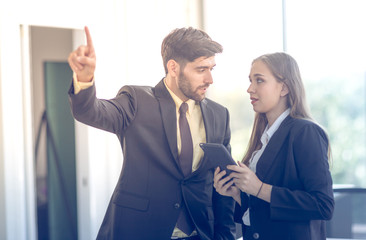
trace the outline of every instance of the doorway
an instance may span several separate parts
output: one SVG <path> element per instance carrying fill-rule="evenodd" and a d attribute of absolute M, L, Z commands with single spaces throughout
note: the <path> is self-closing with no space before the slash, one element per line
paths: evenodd
<path fill-rule="evenodd" d="M 35 133 L 35 168 L 37 199 L 37 231 L 39 240 L 48 239 L 53 240 L 78 238 L 77 227 L 77 196 L 74 122 L 70 110 L 67 93 L 72 77 L 72 72 L 67 63 L 67 56 L 72 50 L 72 30 L 68 29 L 40 27 L 32 26 L 30 30 L 31 73 L 32 85 L 33 118 Z"/>

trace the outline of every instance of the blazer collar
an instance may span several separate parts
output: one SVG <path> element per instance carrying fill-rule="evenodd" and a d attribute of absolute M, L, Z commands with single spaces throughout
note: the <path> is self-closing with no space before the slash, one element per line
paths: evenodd
<path fill-rule="evenodd" d="M 293 124 L 294 120 L 291 116 L 287 116 L 283 122 L 281 124 L 278 129 L 271 138 L 268 144 L 258 162 L 256 175 L 260 178 L 260 179 L 265 180 L 268 171 L 274 163 L 274 158 L 275 160 L 276 156 L 282 147 L 291 128 Z"/>
<path fill-rule="evenodd" d="M 155 87 L 155 95 L 160 104 L 160 108 L 162 119 L 164 129 L 171 152 L 179 166 L 178 159 L 177 136 L 176 115 L 176 107 L 175 103 L 167 89 L 164 83 L 163 78 Z"/>
<path fill-rule="evenodd" d="M 166 135 L 168 137 L 168 141 L 173 154 L 177 159 L 178 153 L 177 147 L 176 124 L 175 103 L 165 85 L 163 79 L 155 86 L 155 95 L 158 100 L 159 101 L 162 115 L 163 123 Z M 213 142 L 215 129 L 214 128 L 216 119 L 215 119 L 213 110 L 209 104 L 207 99 L 203 99 L 200 103 L 201 110 L 206 132 L 206 138 L 207 142 Z"/>
<path fill-rule="evenodd" d="M 215 124 L 215 120 L 216 120 L 214 116 L 213 110 L 208 103 L 208 101 L 207 99 L 203 99 L 200 103 L 201 110 L 205 128 L 206 136 L 206 141 L 209 142 L 214 142 L 214 136 L 215 130 L 214 128 Z"/>

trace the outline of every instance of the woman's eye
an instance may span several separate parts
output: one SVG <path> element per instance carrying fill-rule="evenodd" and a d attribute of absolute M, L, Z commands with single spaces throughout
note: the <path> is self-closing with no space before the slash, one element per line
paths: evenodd
<path fill-rule="evenodd" d="M 260 83 L 264 82 L 264 80 L 260 78 L 259 78 L 255 80 L 258 82 L 256 83 Z"/>

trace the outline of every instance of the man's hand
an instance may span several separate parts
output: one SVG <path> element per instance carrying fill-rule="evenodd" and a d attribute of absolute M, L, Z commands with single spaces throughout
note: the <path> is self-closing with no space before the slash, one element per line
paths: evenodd
<path fill-rule="evenodd" d="M 84 45 L 79 46 L 75 51 L 71 52 L 68 58 L 68 61 L 71 68 L 77 76 L 78 81 L 83 82 L 90 82 L 93 78 L 96 65 L 96 58 L 93 44 L 91 36 L 88 27 L 85 27 L 85 31 L 87 44 L 86 46 Z"/>

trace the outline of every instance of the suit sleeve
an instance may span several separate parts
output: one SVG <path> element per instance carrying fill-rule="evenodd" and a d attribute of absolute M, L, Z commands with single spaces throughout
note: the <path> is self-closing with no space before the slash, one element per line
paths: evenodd
<path fill-rule="evenodd" d="M 216 192 L 215 188 L 213 188 L 213 205 L 215 217 L 214 228 L 214 240 L 235 240 L 235 231 L 236 229 L 234 221 L 234 213 L 235 201 L 230 197 L 223 196 Z M 230 152 L 231 149 L 230 144 L 230 140 L 231 136 L 229 124 L 229 114 L 226 108 L 226 125 L 225 136 L 223 144 L 224 144 Z"/>
<path fill-rule="evenodd" d="M 297 176 L 301 187 L 298 189 L 291 189 L 283 187 L 279 187 L 273 186 L 270 205 L 271 209 L 271 218 L 277 220 L 301 220 L 314 220 L 318 219 L 325 220 L 329 220 L 332 216 L 334 206 L 334 202 L 332 186 L 332 181 L 329 169 L 327 153 L 328 153 L 328 142 L 327 137 L 321 128 L 314 124 L 307 124 L 294 136 L 294 140 L 289 158 L 293 158 L 296 165 Z"/>
<path fill-rule="evenodd" d="M 131 121 L 133 120 L 137 106 L 135 92 L 133 88 L 127 86 L 122 88 L 119 93 L 115 98 L 108 100 L 96 98 L 96 91 L 94 83 L 92 86 L 79 92 L 78 94 L 74 94 L 73 84 L 69 91 L 69 99 L 72 113 L 75 119 L 90 126 L 110 132 L 115 133 L 121 131 L 128 126 Z"/>

